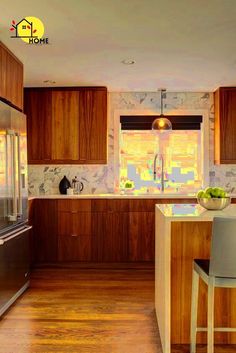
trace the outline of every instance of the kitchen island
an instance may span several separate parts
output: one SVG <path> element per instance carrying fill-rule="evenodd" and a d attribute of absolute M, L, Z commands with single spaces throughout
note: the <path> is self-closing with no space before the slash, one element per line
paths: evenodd
<path fill-rule="evenodd" d="M 199 205 L 193 204 L 164 204 L 160 205 L 156 205 L 155 216 L 156 220 L 155 235 L 155 305 L 163 352 L 167 353 L 171 352 L 171 345 L 178 344 L 190 344 L 190 328 L 191 290 L 192 280 L 192 265 L 193 259 L 198 258 L 207 259 L 210 255 L 212 224 L 213 217 L 218 216 L 236 216 L 236 205 L 231 205 L 221 211 L 207 211 Z M 236 327 L 236 309 L 235 305 L 236 289 L 227 289 L 217 288 L 215 295 L 215 326 L 229 326 Z M 198 326 L 206 326 L 206 298 L 207 290 L 206 285 L 200 282 L 199 297 Z M 236 333 L 223 333 L 217 332 L 215 335 L 215 343 L 236 344 Z M 197 343 L 206 343 L 206 333 L 197 333 Z"/>

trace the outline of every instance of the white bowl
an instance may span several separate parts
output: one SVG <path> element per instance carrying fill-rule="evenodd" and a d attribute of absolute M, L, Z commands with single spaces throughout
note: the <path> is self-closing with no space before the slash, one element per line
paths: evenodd
<path fill-rule="evenodd" d="M 230 197 L 226 197 L 224 198 L 198 198 L 197 200 L 199 204 L 203 207 L 208 210 L 221 210 L 228 206 L 231 202 L 231 201 Z"/>

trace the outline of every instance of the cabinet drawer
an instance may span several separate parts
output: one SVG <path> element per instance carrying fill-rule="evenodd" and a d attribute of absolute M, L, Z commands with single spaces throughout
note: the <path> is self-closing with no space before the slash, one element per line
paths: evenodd
<path fill-rule="evenodd" d="M 105 199 L 101 200 L 95 199 L 96 200 L 92 200 L 92 211 L 95 212 L 128 212 L 129 208 L 129 200 L 113 199 Z"/>
<path fill-rule="evenodd" d="M 136 200 L 130 199 L 129 202 L 129 208 L 130 212 L 154 212 L 155 210 L 155 204 L 159 203 L 158 202 L 158 200 L 152 199 L 140 199 Z"/>
<path fill-rule="evenodd" d="M 59 213 L 58 226 L 58 234 L 61 235 L 70 236 L 91 235 L 91 213 L 85 212 L 79 212 L 75 213 L 67 212 L 61 212 Z"/>
<path fill-rule="evenodd" d="M 59 236 L 58 241 L 58 260 L 62 262 L 81 261 L 91 261 L 91 237 L 89 236 L 84 235 L 82 236 L 73 236 L 67 237 L 63 236 Z"/>
<path fill-rule="evenodd" d="M 58 209 L 59 211 L 70 212 L 91 212 L 91 200 L 80 200 L 76 199 L 74 200 L 70 199 L 68 200 L 59 200 L 58 203 Z"/>

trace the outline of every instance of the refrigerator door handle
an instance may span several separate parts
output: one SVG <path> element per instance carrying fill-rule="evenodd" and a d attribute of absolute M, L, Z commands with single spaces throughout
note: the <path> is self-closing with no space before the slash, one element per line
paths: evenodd
<path fill-rule="evenodd" d="M 21 230 L 16 233 L 14 232 L 9 233 L 9 236 L 6 238 L 0 239 L 0 246 L 9 241 L 13 239 L 27 231 L 33 228 L 31 227 L 33 226 L 24 226 Z"/>
<path fill-rule="evenodd" d="M 11 181 L 12 185 L 11 185 L 13 193 L 13 211 L 12 209 L 13 213 L 8 215 L 9 220 L 15 222 L 17 219 L 17 199 L 16 180 L 16 165 L 15 140 L 15 132 L 12 130 L 7 130 L 7 136 L 9 136 L 10 140 L 10 146 L 12 159 L 11 157 Z"/>
<path fill-rule="evenodd" d="M 22 181 L 21 178 L 23 174 L 21 174 L 21 164 L 20 147 L 20 135 L 18 134 L 16 134 L 17 140 L 17 145 L 18 163 L 18 198 L 18 210 L 17 214 L 21 216 L 23 212 L 22 211 L 22 184 L 21 186 Z"/>

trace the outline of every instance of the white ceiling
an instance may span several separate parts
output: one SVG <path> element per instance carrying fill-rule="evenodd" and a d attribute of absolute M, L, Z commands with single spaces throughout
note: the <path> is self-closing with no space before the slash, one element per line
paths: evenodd
<path fill-rule="evenodd" d="M 171 91 L 211 91 L 219 86 L 236 85 L 236 0 L 50 0 L 42 0 L 38 1 L 26 0 L 17 1 L 1 0 L 0 5 L 0 38 L 23 62 L 25 66 L 25 86 L 44 86 L 43 80 L 55 80 L 57 86 L 81 85 L 106 85 L 110 91 L 154 91 L 160 87 L 166 88 Z M 34 16 L 40 18 L 45 26 L 45 36 L 49 38 L 50 45 L 39 46 L 26 44 L 20 39 L 11 39 L 9 29 L 13 18 L 17 21 L 26 16 Z M 135 65 L 128 66 L 121 63 L 122 59 L 135 59 Z"/>

